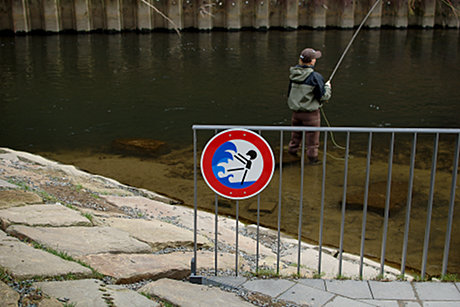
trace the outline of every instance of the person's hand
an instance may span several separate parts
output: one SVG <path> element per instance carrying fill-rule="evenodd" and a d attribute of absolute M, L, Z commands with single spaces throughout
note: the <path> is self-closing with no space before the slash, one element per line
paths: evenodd
<path fill-rule="evenodd" d="M 332 82 L 328 81 L 324 84 L 330 87 L 331 88 L 332 88 L 331 83 Z"/>

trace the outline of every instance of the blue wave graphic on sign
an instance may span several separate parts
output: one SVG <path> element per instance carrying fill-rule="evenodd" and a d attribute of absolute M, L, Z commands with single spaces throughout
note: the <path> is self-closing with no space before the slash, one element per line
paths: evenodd
<path fill-rule="evenodd" d="M 257 181 L 247 181 L 241 180 L 244 182 L 239 181 L 243 174 L 245 170 L 244 163 L 243 165 L 241 158 L 235 161 L 235 157 L 238 153 L 238 148 L 233 142 L 229 141 L 222 144 L 216 151 L 213 156 L 212 163 L 212 170 L 214 175 L 218 181 L 227 187 L 234 189 L 240 189 L 247 188 Z M 232 170 L 228 170 L 230 165 L 236 165 L 240 167 L 232 169 L 237 171 L 233 173 Z"/>

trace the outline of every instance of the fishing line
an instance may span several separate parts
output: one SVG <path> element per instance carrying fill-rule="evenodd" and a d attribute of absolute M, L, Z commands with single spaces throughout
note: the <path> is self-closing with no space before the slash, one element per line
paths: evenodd
<path fill-rule="evenodd" d="M 328 80 L 329 83 L 333 78 L 338 69 L 354 41 L 364 24 L 367 20 L 373 11 L 377 6 L 381 0 L 376 0 L 376 1 L 367 14 L 363 19 L 359 26 L 350 40 L 347 46 L 341 56 L 335 67 Z M 345 149 L 345 147 L 341 146 L 336 142 L 333 134 L 331 130 L 330 132 L 331 140 L 335 147 L 342 149 Z M 323 109 L 324 108 L 321 108 L 321 112 L 328 126 L 331 127 L 330 123 L 329 122 Z"/>

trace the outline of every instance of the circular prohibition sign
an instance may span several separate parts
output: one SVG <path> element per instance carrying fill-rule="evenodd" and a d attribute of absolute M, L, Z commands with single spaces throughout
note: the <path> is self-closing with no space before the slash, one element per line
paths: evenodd
<path fill-rule="evenodd" d="M 261 192 L 269 183 L 273 175 L 275 165 L 273 153 L 267 141 L 258 134 L 246 129 L 229 129 L 217 134 L 206 144 L 201 157 L 201 171 L 205 181 L 212 190 L 223 197 L 236 200 L 249 198 Z"/>

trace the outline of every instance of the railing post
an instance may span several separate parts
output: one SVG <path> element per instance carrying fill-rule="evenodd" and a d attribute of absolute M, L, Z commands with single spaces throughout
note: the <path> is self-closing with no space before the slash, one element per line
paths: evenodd
<path fill-rule="evenodd" d="M 341 215 L 340 239 L 339 250 L 339 259 L 338 276 L 342 275 L 342 259 L 344 235 L 345 214 L 346 210 L 346 202 L 347 186 L 348 168 L 349 148 L 350 136 L 350 132 L 347 132 L 346 150 L 345 155 L 344 177 L 343 190 L 342 204 Z"/>
<path fill-rule="evenodd" d="M 429 243 L 430 232 L 431 222 L 432 210 L 434 190 L 435 180 L 437 161 L 438 149 L 439 137 L 439 133 L 436 133 L 434 143 L 431 173 L 430 188 L 428 206 L 427 211 L 427 215 L 425 231 L 425 235 L 423 251 L 422 263 L 421 276 L 422 280 L 425 278 L 427 262 L 428 251 Z"/>
<path fill-rule="evenodd" d="M 277 274 L 279 274 L 280 254 L 280 245 L 281 237 L 280 233 L 281 229 L 281 220 L 282 192 L 282 177 L 283 163 L 282 165 L 283 159 L 283 148 L 284 144 L 283 139 L 283 131 L 281 131 L 280 136 L 280 147 L 279 168 L 279 185 L 278 206 L 278 214 L 277 229 L 278 233 L 277 248 L 277 264 L 276 266 Z"/>
<path fill-rule="evenodd" d="M 363 268 L 364 248 L 365 238 L 367 218 L 368 196 L 369 188 L 370 170 L 370 166 L 372 146 L 372 132 L 369 133 L 368 146 L 367 157 L 366 170 L 365 189 L 364 194 L 363 213 L 362 226 L 361 239 L 360 254 L 360 258 L 359 277 L 362 278 L 363 276 Z"/>
<path fill-rule="evenodd" d="M 416 149 L 417 137 L 417 133 L 414 133 L 412 145 L 411 156 L 410 168 L 409 183 L 407 200 L 406 213 L 405 227 L 403 243 L 403 248 L 401 264 L 401 274 L 404 278 L 405 272 L 405 268 L 407 253 L 408 236 L 409 232 L 410 216 L 411 210 L 412 196 L 414 176 L 415 161 Z"/>
<path fill-rule="evenodd" d="M 191 271 L 190 282 L 195 283 L 202 284 L 202 277 L 196 275 L 197 263 L 197 140 L 196 131 L 197 130 L 193 129 L 193 144 L 194 150 L 193 148 L 194 164 L 194 236 L 194 255 L 191 262 Z"/>
<path fill-rule="evenodd" d="M 301 241 L 302 225 L 303 203 L 303 192 L 304 174 L 304 170 L 305 148 L 305 131 L 302 131 L 301 162 L 301 167 L 300 188 L 300 192 L 299 213 L 298 238 L 298 257 L 297 270 L 297 274 L 300 275 L 301 252 Z"/>
<path fill-rule="evenodd" d="M 328 135 L 327 131 L 324 132 L 323 163 L 323 167 L 321 195 L 321 201 L 320 222 L 319 237 L 319 241 L 318 268 L 318 275 L 321 276 L 322 249 L 323 230 L 324 216 L 324 206 L 325 194 L 326 172 L 326 168 L 327 146 L 327 135 Z"/>
<path fill-rule="evenodd" d="M 444 252 L 442 268 L 442 275 L 440 276 L 445 276 L 446 274 L 448 262 L 450 243 L 452 226 L 454 211 L 455 196 L 456 192 L 457 176 L 459 158 L 460 144 L 460 134 L 458 134 L 456 141 L 456 150 L 454 156 L 453 169 L 452 174 L 452 178 L 451 191 L 448 217 L 448 221 L 447 225 L 445 243 L 444 248 Z"/>
<path fill-rule="evenodd" d="M 385 259 L 386 249 L 387 235 L 389 215 L 391 192 L 392 168 L 393 161 L 394 147 L 395 134 L 396 133 L 392 132 L 391 137 L 390 151 L 389 155 L 388 170 L 387 183 L 386 192 L 384 218 L 383 232 L 382 239 L 380 269 L 380 273 L 381 277 L 384 277 L 384 271 Z"/>

